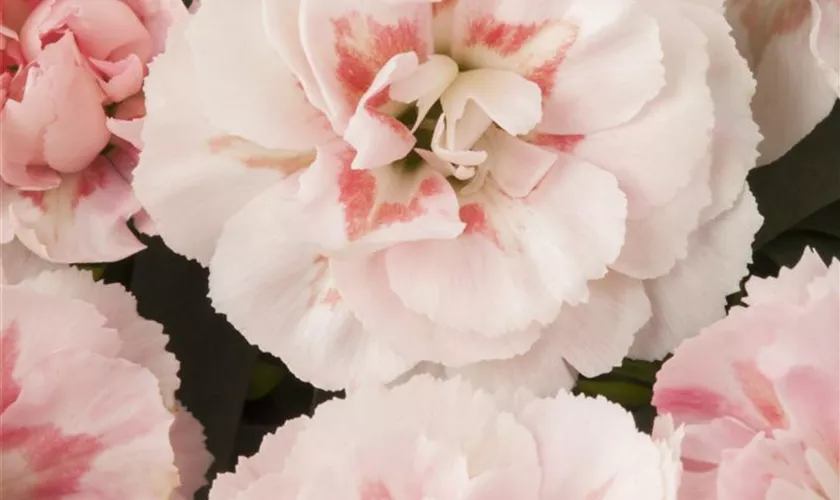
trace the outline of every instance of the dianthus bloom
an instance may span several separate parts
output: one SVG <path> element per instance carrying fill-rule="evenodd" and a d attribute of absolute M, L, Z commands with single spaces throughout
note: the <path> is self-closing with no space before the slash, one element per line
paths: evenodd
<path fill-rule="evenodd" d="M 604 498 L 619 500 L 674 500 L 679 482 L 679 432 L 664 432 L 655 439 L 636 430 L 632 416 L 621 407 L 602 399 L 579 398 L 563 391 L 555 397 L 540 399 L 521 393 L 512 399 L 496 398 L 457 378 L 445 382 L 421 375 L 394 389 L 364 389 L 343 400 L 332 400 L 319 406 L 312 418 L 301 417 L 288 422 L 263 440 L 259 451 L 252 457 L 240 459 L 235 472 L 220 475 L 211 487 L 210 500 L 254 500 L 311 498 L 380 500 L 410 498 L 486 500 L 504 498 L 523 500 L 582 500 Z"/>
<path fill-rule="evenodd" d="M 23 256 L 24 249 L 17 242 L 3 248 L 0 293 L 3 312 L 0 327 L 0 464 L 0 496 L 5 500 L 52 498 L 154 499 L 187 500 L 205 483 L 204 474 L 212 459 L 204 447 L 203 427 L 176 400 L 178 361 L 165 348 L 167 338 L 159 324 L 138 317 L 134 299 L 119 286 L 92 282 L 88 273 L 68 268 L 41 272 L 28 278 L 20 275 L 20 269 L 34 270 L 34 266 L 8 261 Z M 17 277 L 5 269 L 17 269 Z"/>
<path fill-rule="evenodd" d="M 660 371 L 655 389 L 654 403 L 659 411 L 686 425 L 686 436 L 682 452 L 685 472 L 680 498 L 686 500 L 741 500 L 840 499 L 840 262 L 834 260 L 828 269 L 815 253 L 808 251 L 795 268 L 782 270 L 778 278 L 752 279 L 747 284 L 749 308 L 735 308 L 727 318 L 709 327 L 696 338 L 686 341 Z"/>
<path fill-rule="evenodd" d="M 119 260 L 144 248 L 127 227 L 127 221 L 142 211 L 130 187 L 131 173 L 137 161 L 137 149 L 140 145 L 139 130 L 145 110 L 142 88 L 148 62 L 163 49 L 167 30 L 173 21 L 188 14 L 180 0 L 3 0 L 0 24 L 0 133 L 0 211 L 3 227 L 0 242 L 5 243 L 16 237 L 40 257 L 57 262 L 94 262 Z"/>
<path fill-rule="evenodd" d="M 681 0 L 444 1 L 208 0 L 185 25 L 174 28 L 166 52 L 153 63 L 147 85 L 147 124 L 134 186 L 168 246 L 209 266 L 212 303 L 254 344 L 282 358 L 297 376 L 324 388 L 340 388 L 389 381 L 413 369 L 459 374 L 479 385 L 525 386 L 542 395 L 572 384 L 577 373 L 597 376 L 627 356 L 662 357 L 684 337 L 724 315 L 724 295 L 736 288 L 750 254 L 750 241 L 761 220 L 744 180 L 755 159 L 759 136 L 748 105 L 755 84 L 730 35 L 720 7 Z"/>
<path fill-rule="evenodd" d="M 840 0 L 727 0 L 727 18 L 731 23 L 738 47 L 749 63 L 758 82 L 756 95 L 753 101 L 754 115 L 764 137 L 759 147 L 761 165 L 776 160 L 812 131 L 814 127 L 828 115 L 840 96 Z"/>

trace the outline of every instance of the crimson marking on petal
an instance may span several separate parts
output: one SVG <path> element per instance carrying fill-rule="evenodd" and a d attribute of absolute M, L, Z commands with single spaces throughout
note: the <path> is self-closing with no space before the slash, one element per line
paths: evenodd
<path fill-rule="evenodd" d="M 470 47 L 481 46 L 491 49 L 504 56 L 508 56 L 517 52 L 528 42 L 546 25 L 547 21 L 539 23 L 523 24 L 510 24 L 498 21 L 488 14 L 479 18 L 471 20 L 467 29 L 466 46 Z"/>
<path fill-rule="evenodd" d="M 5 328 L 0 336 L 0 375 L 0 414 L 12 403 L 16 400 L 20 392 L 20 388 L 14 380 L 13 375 L 16 364 L 19 354 L 20 331 L 16 323 L 13 322 Z"/>
<path fill-rule="evenodd" d="M 373 217 L 371 228 L 375 229 L 395 223 L 400 222 L 407 222 L 426 213 L 426 209 L 422 206 L 421 202 L 423 198 L 440 194 L 443 190 L 443 181 L 438 177 L 428 177 L 422 181 L 418 187 L 418 191 L 411 199 L 408 204 L 400 203 L 382 203 L 377 209 Z"/>
<path fill-rule="evenodd" d="M 482 207 L 476 203 L 470 203 L 460 207 L 459 214 L 461 221 L 465 223 L 465 228 L 462 234 L 480 234 L 490 239 L 497 247 L 501 248 L 501 244 L 498 233 L 490 224 L 487 218 L 486 213 Z"/>
<path fill-rule="evenodd" d="M 46 191 L 19 191 L 18 194 L 21 197 L 30 200 L 33 205 L 43 211 L 46 210 L 45 199 L 44 201 Z"/>
<path fill-rule="evenodd" d="M 374 80 L 379 71 L 394 55 L 405 52 L 416 52 L 421 62 L 425 61 L 429 48 L 420 33 L 420 27 L 416 21 L 405 19 L 400 20 L 395 26 L 379 23 L 371 15 L 364 18 L 357 12 L 353 12 L 346 16 L 332 20 L 335 39 L 334 49 L 339 58 L 335 76 L 342 86 L 346 103 L 354 109 Z"/>
<path fill-rule="evenodd" d="M 90 167 L 78 173 L 78 177 L 76 191 L 71 202 L 71 207 L 76 208 L 81 200 L 90 196 L 97 190 L 106 188 L 108 184 L 108 169 L 111 165 L 106 162 L 95 162 Z"/>
<path fill-rule="evenodd" d="M 788 428 L 787 418 L 781 404 L 775 392 L 772 381 L 762 374 L 754 364 L 749 363 L 735 362 L 734 367 L 735 375 L 744 393 L 762 416 L 774 428 Z"/>
<path fill-rule="evenodd" d="M 360 500 L 394 500 L 388 489 L 382 482 L 373 482 L 371 483 L 366 483 L 362 488 L 360 494 Z"/>
<path fill-rule="evenodd" d="M 350 169 L 349 162 L 344 168 L 339 177 L 339 201 L 345 208 L 345 227 L 349 241 L 354 241 L 360 238 L 368 229 L 368 219 L 375 203 L 376 189 L 376 178 L 368 171 Z"/>
<path fill-rule="evenodd" d="M 79 481 L 91 468 L 95 460 L 106 447 L 95 436 L 85 435 L 65 435 L 56 427 L 48 424 L 25 427 L 13 427 L 0 424 L 0 457 L 7 458 L 4 462 L 4 477 L 1 489 L 3 493 L 11 498 L 57 498 L 79 493 Z M 18 467 L 22 466 L 22 470 L 7 470 L 13 464 Z"/>
<path fill-rule="evenodd" d="M 575 43 L 578 37 L 579 29 L 577 25 L 563 21 L 562 24 L 567 31 L 567 35 L 565 39 L 556 45 L 555 53 L 546 61 L 530 70 L 525 77 L 535 83 L 540 87 L 543 98 L 547 98 L 551 93 L 556 75 L 560 66 L 565 59 L 568 51 Z"/>
<path fill-rule="evenodd" d="M 585 140 L 585 135 L 580 134 L 564 135 L 542 134 L 537 134 L 528 140 L 535 145 L 548 147 L 566 153 L 571 153 L 584 138 Z"/>
<path fill-rule="evenodd" d="M 725 416 L 740 417 L 739 413 L 734 409 L 729 401 L 721 395 L 704 388 L 683 386 L 685 387 L 661 389 L 654 392 L 653 404 L 660 412 L 673 413 L 683 418 L 688 417 L 709 420 Z"/>

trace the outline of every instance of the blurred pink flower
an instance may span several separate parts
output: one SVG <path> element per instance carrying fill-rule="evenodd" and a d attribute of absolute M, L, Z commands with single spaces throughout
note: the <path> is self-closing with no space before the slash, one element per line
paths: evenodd
<path fill-rule="evenodd" d="M 521 392 L 513 401 L 496 398 L 459 379 L 443 382 L 422 375 L 395 389 L 362 390 L 343 400 L 331 400 L 319 406 L 311 419 L 304 416 L 288 422 L 273 434 L 265 437 L 257 454 L 240 460 L 235 472 L 220 475 L 211 487 L 210 500 L 264 500 L 280 498 L 383 499 L 410 498 L 456 499 L 579 500 L 606 498 L 618 500 L 662 500 L 675 498 L 679 480 L 679 432 L 652 438 L 636 430 L 632 416 L 621 407 L 602 399 L 591 399 L 562 392 L 553 398 L 537 399 Z"/>
<path fill-rule="evenodd" d="M 282 358 L 297 376 L 330 390 L 389 381 L 414 368 L 470 378 L 479 385 L 527 386 L 542 396 L 572 385 L 577 373 L 593 376 L 609 370 L 626 356 L 661 358 L 687 336 L 724 315 L 724 295 L 736 289 L 750 255 L 750 242 L 761 221 L 744 179 L 754 163 L 759 136 L 748 106 L 755 86 L 716 2 L 607 0 L 596 5 L 584 0 L 345 1 L 207 0 L 190 20 L 173 31 L 166 52 L 153 63 L 147 83 L 148 119 L 143 131 L 145 146 L 133 185 L 168 246 L 210 267 L 212 303 L 254 344 Z"/>
<path fill-rule="evenodd" d="M 659 373 L 653 402 L 659 411 L 686 425 L 682 455 L 685 473 L 680 499 L 689 500 L 838 499 L 840 494 L 840 263 L 835 259 L 828 269 L 815 252 L 808 251 L 793 269 L 783 269 L 778 278 L 752 278 L 747 284 L 749 308 L 735 307 L 726 319 L 719 321 L 679 347 Z"/>
<path fill-rule="evenodd" d="M 758 82 L 756 95 L 752 105 L 755 117 L 765 138 L 759 146 L 760 156 L 759 164 L 769 163 L 779 158 L 812 131 L 831 111 L 840 96 L 840 0 L 727 0 L 727 17 L 732 26 L 738 47 L 749 63 Z"/>
<path fill-rule="evenodd" d="M 3 355 L 0 389 L 0 497 L 11 500 L 38 498 L 155 498 L 175 500 L 189 499 L 202 484 L 212 458 L 205 449 L 202 426 L 174 398 L 179 383 L 177 359 L 164 349 L 168 339 L 160 325 L 137 316 L 134 298 L 119 286 L 93 282 L 88 273 L 69 268 L 38 272 L 37 264 L 45 261 L 27 258 L 26 252 L 17 242 L 5 247 L 0 261 L 3 272 L 0 288 L 3 313 L 0 328 L 0 351 Z"/>
<path fill-rule="evenodd" d="M 166 33 L 173 21 L 188 15 L 180 0 L 10 0 L 3 2 L 0 29 L 0 53 L 3 57 L 0 79 L 0 185 L 2 196 L 3 227 L 0 242 L 5 243 L 16 237 L 43 258 L 57 262 L 91 262 L 119 260 L 144 248 L 125 223 L 141 209 L 130 188 L 131 172 L 136 164 L 140 127 L 144 113 L 142 86 L 148 62 L 163 49 Z"/>

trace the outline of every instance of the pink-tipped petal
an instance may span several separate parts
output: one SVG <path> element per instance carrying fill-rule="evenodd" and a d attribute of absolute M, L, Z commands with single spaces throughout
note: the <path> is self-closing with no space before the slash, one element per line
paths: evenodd
<path fill-rule="evenodd" d="M 343 133 L 351 116 L 378 73 L 393 56 L 407 52 L 414 52 L 422 64 L 429 56 L 432 49 L 432 15 L 430 5 L 422 3 L 413 3 L 405 5 L 394 5 L 378 1 L 354 0 L 338 4 L 329 0 L 308 0 L 301 3 L 298 24 L 303 49 L 323 98 L 325 111 L 336 132 Z"/>

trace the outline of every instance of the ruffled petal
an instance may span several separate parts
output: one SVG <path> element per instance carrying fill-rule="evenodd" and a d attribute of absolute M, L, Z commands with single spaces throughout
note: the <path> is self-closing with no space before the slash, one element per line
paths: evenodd
<path fill-rule="evenodd" d="M 166 52 L 155 59 L 145 84 L 147 115 L 142 136 L 145 146 L 134 175 L 133 185 L 136 195 L 153 220 L 168 246 L 180 253 L 206 264 L 212 255 L 216 241 L 228 219 L 256 195 L 277 181 L 306 166 L 314 155 L 314 151 L 301 156 L 287 151 L 268 150 L 212 127 L 204 119 L 195 93 L 196 83 L 189 48 L 183 36 L 183 24 L 172 28 Z"/>
<path fill-rule="evenodd" d="M 17 236 L 28 248 L 43 258 L 56 262 L 67 263 L 90 262 L 107 262 L 120 260 L 146 247 L 136 239 L 126 223 L 140 208 L 129 183 L 121 174 L 111 160 L 109 154 L 100 156 L 84 170 L 75 174 L 64 175 L 60 187 L 46 191 L 18 192 L 12 202 L 11 209 Z"/>
<path fill-rule="evenodd" d="M 309 103 L 295 76 L 275 50 L 263 26 L 263 3 L 259 0 L 247 0 L 234 3 L 226 2 L 211 2 L 203 6 L 193 17 L 186 32 L 196 79 L 202 83 L 191 90 L 197 93 L 202 109 L 213 126 L 266 147 L 293 150 L 309 150 L 330 136 L 329 126 L 321 113 Z M 233 32 L 236 36 L 218 36 L 223 32 Z"/>
<path fill-rule="evenodd" d="M 215 307 L 226 315 L 248 340 L 265 351 L 281 357 L 297 377 L 328 390 L 389 381 L 411 367 L 413 359 L 400 356 L 363 328 L 346 304 L 331 275 L 331 264 L 328 258 L 317 252 L 317 246 L 295 238 L 301 235 L 296 229 L 311 223 L 304 215 L 302 206 L 277 189 L 270 189 L 251 203 L 229 222 L 210 265 L 210 296 Z M 243 237 L 254 245 L 242 246 Z"/>
<path fill-rule="evenodd" d="M 747 266 L 751 258 L 751 242 L 763 219 L 759 214 L 754 198 L 746 188 L 734 207 L 703 226 L 690 237 L 688 257 L 680 262 L 665 276 L 645 282 L 645 287 L 652 305 L 653 315 L 651 320 L 637 335 L 636 340 L 630 352 L 631 357 L 650 360 L 663 358 L 685 339 L 696 335 L 702 328 L 725 316 L 725 296 L 738 290 L 741 278 L 747 274 Z"/>

